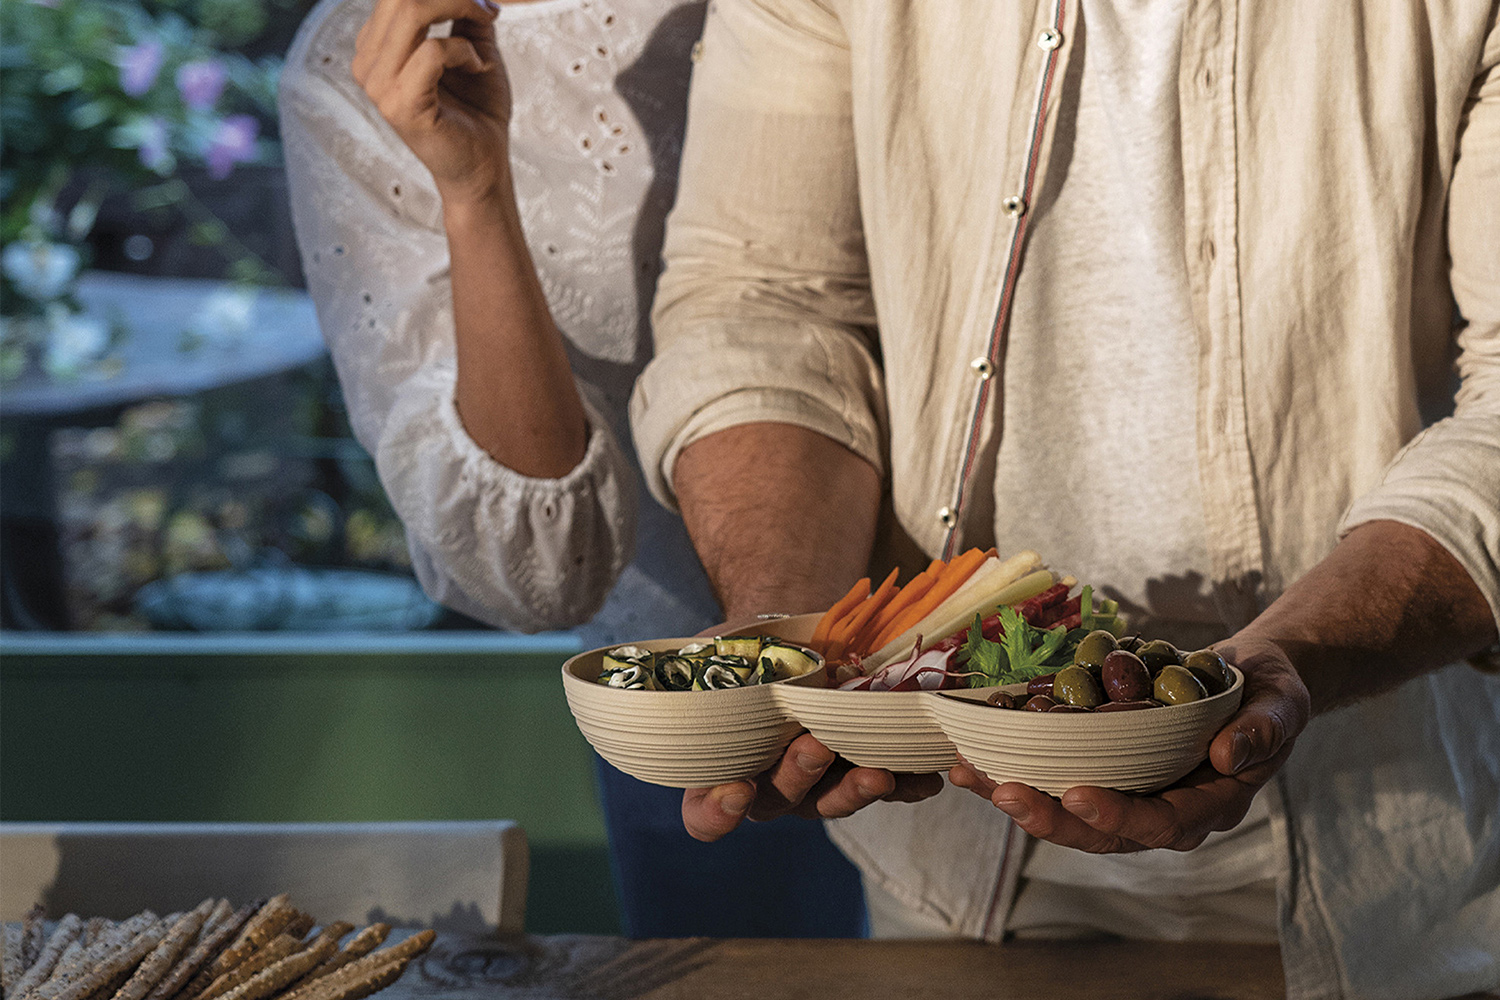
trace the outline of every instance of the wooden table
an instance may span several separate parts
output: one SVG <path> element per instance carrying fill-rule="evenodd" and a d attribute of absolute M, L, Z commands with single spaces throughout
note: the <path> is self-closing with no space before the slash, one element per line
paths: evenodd
<path fill-rule="evenodd" d="M 801 1000 L 913 1000 L 981 997 L 1008 1000 L 1090 1000 L 1128 996 L 1133 998 L 1255 1000 L 1283 997 L 1285 988 L 1278 949 L 1275 945 L 1028 942 L 998 946 L 952 941 L 778 940 L 725 940 L 703 939 L 628 941 L 612 937 L 558 936 L 496 941 L 445 936 L 395 984 L 377 996 L 382 1000 L 504 1000 Z"/>

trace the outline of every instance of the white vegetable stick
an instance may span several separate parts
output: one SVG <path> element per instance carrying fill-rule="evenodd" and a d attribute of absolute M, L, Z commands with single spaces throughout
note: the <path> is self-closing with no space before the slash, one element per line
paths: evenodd
<path fill-rule="evenodd" d="M 864 673 L 871 674 L 895 660 L 909 655 L 918 636 L 922 636 L 924 648 L 929 647 L 972 619 L 974 613 L 988 613 L 1006 600 L 1021 600 L 1052 585 L 1052 573 L 1041 568 L 1041 557 L 1033 551 L 1023 551 L 1003 561 L 993 557 L 985 561 L 956 592 L 912 627 L 861 662 Z M 1029 593 L 1021 585 L 1024 580 L 1029 588 L 1044 577 L 1047 585 Z M 1014 593 L 1023 593 L 1022 597 L 1009 597 Z"/>

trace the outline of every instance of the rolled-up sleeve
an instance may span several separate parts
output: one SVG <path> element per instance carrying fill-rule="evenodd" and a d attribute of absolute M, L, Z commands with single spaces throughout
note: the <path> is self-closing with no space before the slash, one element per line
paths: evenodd
<path fill-rule="evenodd" d="M 467 435 L 454 405 L 456 363 L 447 249 L 437 194 L 426 171 L 355 89 L 346 65 L 353 46 L 349 10 L 325 3 L 313 14 L 289 56 L 280 91 L 281 122 L 294 220 L 311 295 L 336 366 L 355 436 L 373 456 L 378 476 L 405 529 L 417 577 L 431 598 L 488 623 L 525 631 L 573 626 L 591 619 L 634 550 L 635 476 L 596 403 L 583 390 L 591 437 L 580 465 L 560 479 L 532 479 L 498 463 Z M 339 22 L 317 26 L 325 10 Z"/>
<path fill-rule="evenodd" d="M 1460 383 L 1453 415 L 1433 424 L 1410 442 L 1394 460 L 1379 487 L 1356 501 L 1346 515 L 1341 531 L 1378 519 L 1393 520 L 1421 529 L 1438 541 L 1465 567 L 1486 598 L 1500 627 L 1500 30 L 1491 32 L 1461 123 L 1448 201 L 1448 239 L 1451 258 L 1450 283 L 1463 324 L 1458 334 L 1458 369 Z"/>
<path fill-rule="evenodd" d="M 874 313 L 860 214 L 851 107 L 850 51 L 836 15 L 812 0 L 717 0 L 711 5 L 694 73 L 677 203 L 670 217 L 654 313 L 655 357 L 638 382 L 631 403 L 632 428 L 648 486 L 662 503 L 673 506 L 672 471 L 678 452 L 696 439 L 734 425 L 762 421 L 794 424 L 824 434 L 881 468 L 885 400 L 873 333 Z"/>

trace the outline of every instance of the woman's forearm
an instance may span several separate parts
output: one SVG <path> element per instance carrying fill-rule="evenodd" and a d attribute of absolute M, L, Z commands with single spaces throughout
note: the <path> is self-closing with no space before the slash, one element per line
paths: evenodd
<path fill-rule="evenodd" d="M 1329 556 L 1289 588 L 1273 605 L 1237 636 L 1268 639 L 1285 649 L 1310 692 L 1314 714 L 1385 691 L 1416 675 L 1472 655 L 1496 641 L 1494 617 L 1481 592 L 1457 560 L 1425 532 L 1397 522 L 1377 521 L 1361 525 L 1344 538 Z"/>
<path fill-rule="evenodd" d="M 509 176 L 481 198 L 444 201 L 444 220 L 448 236 L 458 370 L 455 403 L 468 434 L 498 462 L 522 474 L 542 478 L 560 478 L 584 458 L 589 430 L 561 336 L 552 318 L 524 238 Z"/>

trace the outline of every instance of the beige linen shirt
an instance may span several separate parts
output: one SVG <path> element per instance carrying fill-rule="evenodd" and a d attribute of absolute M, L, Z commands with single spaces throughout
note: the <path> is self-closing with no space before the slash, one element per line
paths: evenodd
<path fill-rule="evenodd" d="M 1330 550 L 1341 531 L 1371 519 L 1394 519 L 1426 530 L 1460 560 L 1500 617 L 1500 40 L 1494 3 L 1298 4 L 1214 0 L 1189 7 L 1179 69 L 1186 262 L 1197 342 L 1197 458 L 1217 608 L 1227 629 L 1241 626 Z M 887 471 L 900 524 L 930 554 L 988 543 L 1002 514 L 985 501 L 998 442 L 1009 311 L 1025 255 L 1028 209 L 1045 179 L 1077 10 L 1068 1 L 1010 4 L 790 0 L 715 0 L 694 79 L 689 132 L 654 320 L 658 354 L 637 385 L 631 416 L 644 471 L 655 495 L 670 503 L 673 461 L 686 443 L 735 423 L 769 420 L 800 424 L 841 442 Z M 1315 721 L 1271 790 L 1289 993 L 1294 996 L 1444 995 L 1500 985 L 1500 682 L 1459 665 Z M 1022 840 L 998 812 L 945 795 L 919 808 L 882 804 L 836 826 L 838 842 L 895 895 L 973 936 L 996 937 Z"/>

